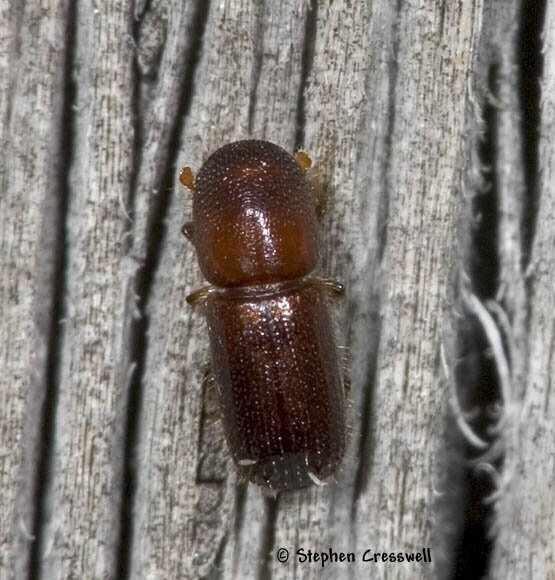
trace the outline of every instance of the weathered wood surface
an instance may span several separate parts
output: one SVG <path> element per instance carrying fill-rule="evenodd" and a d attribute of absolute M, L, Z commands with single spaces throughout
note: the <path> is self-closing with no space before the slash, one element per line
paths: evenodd
<path fill-rule="evenodd" d="M 505 472 L 501 475 L 496 527 L 498 534 L 492 565 L 495 579 L 540 578 L 555 579 L 555 454 L 553 448 L 555 440 L 555 384 L 553 380 L 555 344 L 555 149 L 554 145 L 555 125 L 555 11 L 552 3 L 548 3 L 545 18 L 543 76 L 541 80 L 541 112 L 537 158 L 538 167 L 536 200 L 532 195 L 524 197 L 523 204 L 537 203 L 533 242 L 524 279 L 517 282 L 527 286 L 515 300 L 513 357 L 517 363 L 513 381 L 514 400 L 508 402 L 510 409 L 507 418 L 509 424 L 506 431 L 507 447 Z M 509 275 L 510 288 L 515 286 L 513 276 Z M 523 314 L 527 317 L 524 321 L 518 320 Z M 514 219 L 520 218 L 518 211 Z"/>
<path fill-rule="evenodd" d="M 37 512 L 36 489 L 44 448 L 41 444 L 43 407 L 50 380 L 52 327 L 58 323 L 52 316 L 57 300 L 56 292 L 59 288 L 58 235 L 63 185 L 63 146 L 65 131 L 63 124 L 65 55 L 66 51 L 67 1 L 54 1 L 24 6 L 4 1 L 0 5 L 0 132 L 2 154 L 0 163 L 0 389 L 0 578 L 26 577 Z"/>
<path fill-rule="evenodd" d="M 47 0 L 39 4 L 0 2 L 0 183 L 0 578 L 367 578 L 477 578 L 489 568 L 490 578 L 555 578 L 553 348 L 554 225 L 553 188 L 555 16 L 549 5 L 543 37 L 544 68 L 522 69 L 523 29 L 540 44 L 541 22 L 524 26 L 526 12 L 544 5 L 515 1 L 351 2 L 124 0 L 93 5 Z M 192 246 L 183 240 L 179 228 L 190 210 L 190 198 L 175 182 L 180 165 L 199 168 L 205 156 L 223 143 L 248 136 L 269 139 L 291 150 L 304 145 L 330 192 L 323 225 L 321 272 L 346 282 L 349 297 L 335 309 L 341 343 L 349 345 L 352 407 L 349 454 L 335 484 L 271 498 L 236 481 L 218 422 L 211 422 L 201 386 L 208 352 L 204 321 L 183 299 L 202 283 Z M 416 551 L 430 545 L 433 565 L 361 562 L 363 551 Z M 296 562 L 296 549 L 323 550 L 356 553 L 357 563 L 321 565 Z M 541 143 L 523 106 L 525 97 L 541 123 Z M 522 89 L 522 81 L 543 84 L 542 101 Z M 469 564 L 480 547 L 488 554 L 474 568 Z M 276 560 L 278 548 L 290 550 L 287 564 Z M 490 484 L 476 496 L 477 483 L 485 473 Z M 483 368 L 495 369 L 486 387 Z"/>

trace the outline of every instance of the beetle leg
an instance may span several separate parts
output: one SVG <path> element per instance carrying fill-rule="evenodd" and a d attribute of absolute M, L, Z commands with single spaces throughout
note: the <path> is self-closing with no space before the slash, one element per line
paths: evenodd
<path fill-rule="evenodd" d="M 315 175 L 311 177 L 310 182 L 311 190 L 316 199 L 316 209 L 318 220 L 322 219 L 326 212 L 328 203 L 328 194 L 327 189 L 323 181 Z"/>
<path fill-rule="evenodd" d="M 187 303 L 191 305 L 196 305 L 200 303 L 205 304 L 207 299 L 209 295 L 216 291 L 212 286 L 206 286 L 201 288 L 200 288 L 188 295 L 186 298 Z"/>
<path fill-rule="evenodd" d="M 204 373 L 202 382 L 203 404 L 203 420 L 207 426 L 212 424 L 221 418 L 221 410 L 219 401 L 216 381 L 211 369 L 211 364 L 208 360 L 204 365 Z"/>
<path fill-rule="evenodd" d="M 182 185 L 192 191 L 194 191 L 195 183 L 195 178 L 193 173 L 190 167 L 187 166 L 182 168 L 179 176 L 179 180 Z M 193 240 L 194 228 L 192 222 L 186 222 L 182 227 L 181 231 L 185 238 L 192 242 Z"/>
<path fill-rule="evenodd" d="M 295 159 L 299 167 L 307 173 L 308 180 L 310 185 L 311 191 L 315 198 L 316 202 L 316 210 L 318 219 L 321 220 L 327 209 L 327 202 L 328 196 L 326 187 L 324 181 L 319 173 L 312 168 L 312 159 L 305 151 L 299 150 L 295 155 Z"/>
<path fill-rule="evenodd" d="M 336 298 L 343 296 L 345 292 L 345 286 L 336 280 L 330 278 L 324 277 L 312 278 L 313 283 L 317 284 L 324 288 L 331 297 Z"/>
<path fill-rule="evenodd" d="M 351 383 L 350 374 L 351 352 L 348 346 L 337 346 L 338 351 L 339 355 L 339 361 L 342 379 L 343 388 L 346 399 L 350 401 L 351 397 L 352 387 Z"/>

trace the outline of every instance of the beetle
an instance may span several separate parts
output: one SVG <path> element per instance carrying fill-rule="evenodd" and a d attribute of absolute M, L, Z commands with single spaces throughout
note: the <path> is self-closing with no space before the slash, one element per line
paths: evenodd
<path fill-rule="evenodd" d="M 344 458 L 346 439 L 346 401 L 342 370 L 334 337 L 329 309 L 329 297 L 343 294 L 343 286 L 335 281 L 311 276 L 318 262 L 320 200 L 306 175 L 311 159 L 302 151 L 294 157 L 277 145 L 263 140 L 240 140 L 217 149 L 204 163 L 195 179 L 189 167 L 182 168 L 180 182 L 193 191 L 192 221 L 183 225 L 183 233 L 194 245 L 202 274 L 210 284 L 186 297 L 189 304 L 202 304 L 208 325 L 213 375 L 216 383 L 224 433 L 230 453 L 240 475 L 249 481 L 273 491 L 298 489 L 317 484 L 335 473 Z"/>

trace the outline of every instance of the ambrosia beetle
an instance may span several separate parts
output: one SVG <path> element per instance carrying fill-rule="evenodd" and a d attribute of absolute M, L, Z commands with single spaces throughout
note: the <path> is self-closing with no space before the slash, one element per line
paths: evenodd
<path fill-rule="evenodd" d="M 310 276 L 318 261 L 318 198 L 307 176 L 310 158 L 301 152 L 295 157 L 268 141 L 244 140 L 225 145 L 212 154 L 202 166 L 195 180 L 191 168 L 185 167 L 180 174 L 181 183 L 193 191 L 193 219 L 183 227 L 184 234 L 195 245 L 202 274 L 211 285 L 196 291 L 187 298 L 188 303 L 201 303 L 206 315 L 211 346 L 212 372 L 216 383 L 226 441 L 239 474 L 248 480 L 271 490 L 292 490 L 320 483 L 336 471 L 345 453 L 346 427 L 346 401 L 340 363 L 329 312 L 329 296 L 343 293 L 342 285 L 330 280 Z"/>

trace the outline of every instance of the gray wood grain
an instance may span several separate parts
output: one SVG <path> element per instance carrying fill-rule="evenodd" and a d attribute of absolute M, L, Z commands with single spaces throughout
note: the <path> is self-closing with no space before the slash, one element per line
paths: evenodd
<path fill-rule="evenodd" d="M 75 85 L 73 154 L 69 176 L 70 193 L 67 220 L 67 251 L 65 308 L 54 435 L 55 443 L 51 479 L 45 500 L 49 516 L 43 539 L 42 574 L 46 578 L 112 577 L 115 569 L 119 527 L 118 508 L 121 498 L 122 432 L 128 375 L 124 301 L 126 273 L 125 239 L 129 224 L 127 210 L 133 166 L 132 81 L 132 46 L 129 35 L 130 2 L 115 2 L 87 10 L 78 10 L 75 31 L 74 79 Z"/>
<path fill-rule="evenodd" d="M 24 7 L 8 2 L 0 3 L 0 135 L 2 154 L 0 158 L 0 393 L 0 560 L 0 578 L 23 577 L 28 566 L 36 512 L 35 496 L 37 482 L 33 475 L 41 457 L 40 443 L 42 421 L 41 410 L 48 384 L 50 326 L 57 323 L 51 317 L 57 285 L 55 280 L 60 188 L 63 188 L 61 142 L 64 131 L 62 124 L 66 18 L 67 4 L 64 0 Z"/>
<path fill-rule="evenodd" d="M 452 273 L 457 255 L 455 248 L 457 204 L 460 181 L 459 163 L 463 156 L 464 118 L 473 41 L 480 32 L 480 6 L 476 4 L 428 4 L 426 8 L 404 2 L 396 20 L 396 32 L 398 36 L 389 173 L 387 241 L 381 266 L 386 279 L 382 296 L 383 307 L 375 407 L 372 430 L 375 443 L 372 460 L 370 482 L 358 500 L 356 527 L 360 547 L 369 546 L 376 551 L 389 551 L 388 545 L 410 550 L 429 544 L 438 455 L 442 438 L 441 422 L 446 396 L 446 387 L 439 362 L 442 345 L 450 331 L 449 303 L 452 299 Z M 381 578 L 424 577 L 430 573 L 425 566 L 398 565 L 394 567 L 377 567 L 374 573 Z M 414 155 L 414 150 L 427 151 L 424 156 Z M 374 488 L 376 479 L 380 480 L 379 489 Z"/>
<path fill-rule="evenodd" d="M 512 578 L 534 577 L 555 578 L 555 458 L 553 451 L 555 436 L 555 415 L 553 373 L 555 369 L 553 361 L 554 347 L 555 225 L 553 130 L 555 126 L 555 103 L 554 99 L 555 67 L 554 47 L 555 15 L 552 4 L 548 3 L 544 31 L 544 71 L 542 85 L 539 161 L 540 165 L 539 192 L 534 242 L 529 267 L 525 273 L 528 280 L 528 293 L 521 300 L 526 302 L 517 308 L 529 316 L 519 327 L 518 312 L 512 326 L 514 347 L 511 353 L 519 362 L 520 374 L 512 373 L 514 399 L 509 402 L 508 419 L 511 423 L 507 433 L 506 468 L 499 478 L 499 495 L 496 524 L 498 535 L 492 568 L 492 578 Z M 530 203 L 530 196 L 518 196 L 523 204 Z M 515 287 L 513 280 L 509 279 L 511 289 Z"/>
<path fill-rule="evenodd" d="M 49 0 L 41 3 L 0 1 L 0 486 L 0 579 L 363 578 L 448 578 L 472 559 L 469 541 L 492 553 L 485 565 L 491 578 L 555 578 L 553 427 L 553 215 L 554 15 L 550 4 L 544 28 L 540 146 L 522 122 L 522 11 L 531 8 L 517 0 L 332 2 L 161 0 L 88 4 Z M 328 187 L 318 273 L 345 282 L 348 296 L 333 305 L 338 342 L 350 348 L 344 364 L 350 377 L 349 450 L 339 474 L 324 486 L 272 497 L 236 479 L 212 400 L 203 385 L 209 345 L 202 313 L 184 303 L 186 295 L 203 284 L 193 247 L 179 232 L 191 209 L 191 196 L 176 180 L 182 164 L 197 170 L 209 154 L 224 143 L 246 137 L 269 139 L 292 152 L 302 146 L 314 160 L 313 175 Z M 434 564 L 360 562 L 363 552 L 413 551 L 430 545 Z M 321 565 L 298 562 L 295 550 L 328 551 L 355 552 L 358 562 Z M 532 186 L 525 161 L 529 153 L 540 159 L 536 213 L 526 206 Z M 483 371 L 491 366 L 496 417 L 488 419 Z M 489 491 L 469 505 L 478 475 L 490 477 Z M 479 276 L 492 276 L 491 293 L 478 292 Z M 468 513 L 473 508 L 483 516 L 472 529 Z M 276 560 L 278 548 L 290 550 L 287 564 Z M 528 260 L 526 236 L 532 231 L 533 245 Z"/>

